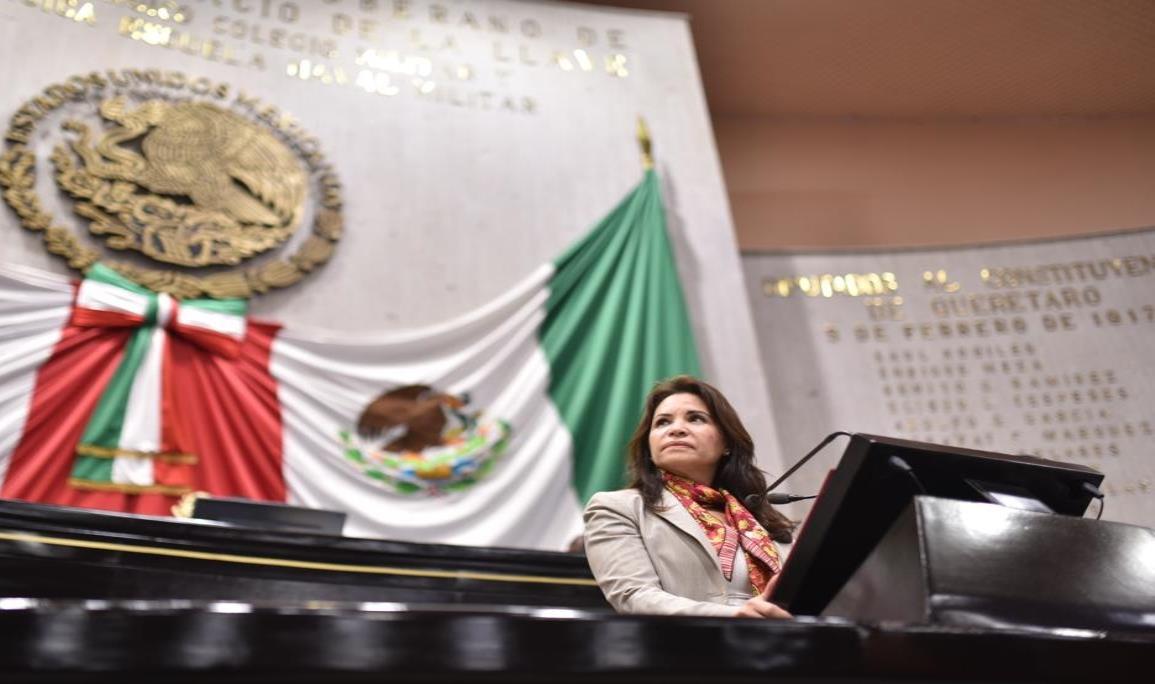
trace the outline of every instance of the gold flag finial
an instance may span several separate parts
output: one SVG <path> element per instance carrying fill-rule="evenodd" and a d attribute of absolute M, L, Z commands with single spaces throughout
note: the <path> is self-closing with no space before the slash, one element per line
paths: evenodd
<path fill-rule="evenodd" d="M 641 150 L 643 170 L 648 170 L 652 169 L 654 165 L 652 153 L 652 140 L 644 118 L 638 115 L 637 135 L 638 141 Z"/>

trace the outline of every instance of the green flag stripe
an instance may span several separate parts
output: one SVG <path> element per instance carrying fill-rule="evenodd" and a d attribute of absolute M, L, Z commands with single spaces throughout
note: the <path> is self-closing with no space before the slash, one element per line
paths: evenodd
<path fill-rule="evenodd" d="M 102 263 L 98 262 L 88 269 L 85 274 L 85 278 L 106 284 L 115 285 L 123 289 L 139 294 L 147 296 L 156 296 L 149 289 L 130 280 L 111 268 Z"/>
<path fill-rule="evenodd" d="M 97 458 L 89 456 L 77 456 L 73 464 L 71 478 L 75 479 L 98 482 L 112 482 L 114 462 L 112 458 Z"/>
<path fill-rule="evenodd" d="M 117 448 L 119 444 L 128 402 L 133 382 L 144 359 L 154 330 L 154 326 L 145 326 L 134 331 L 126 346 L 124 355 L 112 378 L 102 394 L 101 398 L 86 427 L 80 443 L 108 448 Z"/>
<path fill-rule="evenodd" d="M 242 299 L 190 299 L 182 301 L 180 305 L 184 307 L 196 308 L 213 312 L 238 316 L 244 316 L 247 312 L 247 301 Z"/>
<path fill-rule="evenodd" d="M 650 170 L 638 187 L 599 224 L 557 260 L 540 340 L 551 366 L 550 394 L 572 436 L 574 452 L 574 486 L 584 501 L 598 491 L 621 487 L 625 476 L 625 446 L 639 418 L 644 397 L 655 382 L 678 373 L 699 374 L 699 365 L 692 331 L 666 228 L 657 176 Z"/>

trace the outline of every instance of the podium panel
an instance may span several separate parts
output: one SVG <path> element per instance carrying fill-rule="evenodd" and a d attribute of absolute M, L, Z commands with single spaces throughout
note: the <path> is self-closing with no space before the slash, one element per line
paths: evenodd
<path fill-rule="evenodd" d="M 870 622 L 893 621 L 906 623 L 985 627 L 1022 626 L 1155 632 L 1155 531 L 1137 526 L 1019 510 L 996 505 L 920 496 L 914 499 L 822 614 Z"/>

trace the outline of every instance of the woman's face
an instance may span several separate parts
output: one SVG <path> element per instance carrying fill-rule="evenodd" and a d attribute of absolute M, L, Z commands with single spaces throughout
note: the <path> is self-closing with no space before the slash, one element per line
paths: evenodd
<path fill-rule="evenodd" d="M 707 485 L 712 484 L 717 467 L 725 448 L 724 439 L 706 405 L 696 394 L 678 393 L 665 398 L 656 408 L 650 425 L 649 446 L 652 460 L 656 466 L 666 471 Z"/>

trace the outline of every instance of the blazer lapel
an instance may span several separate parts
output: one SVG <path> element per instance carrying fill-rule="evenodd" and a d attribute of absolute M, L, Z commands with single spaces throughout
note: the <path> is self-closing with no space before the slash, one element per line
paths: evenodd
<path fill-rule="evenodd" d="M 701 526 L 674 495 L 667 490 L 663 490 L 662 496 L 661 507 L 656 513 L 665 520 L 683 532 L 694 538 L 713 561 L 720 574 L 722 570 L 718 555 Z"/>

